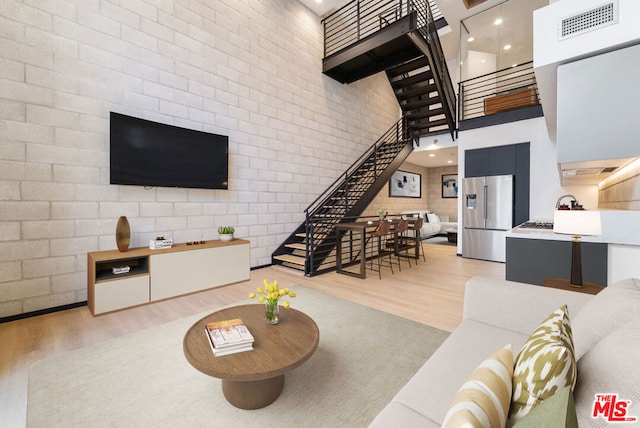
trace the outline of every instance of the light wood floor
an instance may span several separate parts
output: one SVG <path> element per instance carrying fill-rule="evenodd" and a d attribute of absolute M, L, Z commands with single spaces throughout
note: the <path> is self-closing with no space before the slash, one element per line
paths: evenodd
<path fill-rule="evenodd" d="M 20 427 L 25 425 L 27 398 L 28 368 L 31 363 L 57 354 L 76 349 L 110 338 L 116 337 L 243 300 L 249 302 L 247 295 L 265 279 L 278 279 L 279 283 L 288 287 L 301 285 L 438 328 L 451 331 L 461 322 L 464 285 L 470 277 L 477 275 L 504 279 L 504 264 L 467 259 L 456 256 L 455 246 L 425 244 L 426 262 L 421 261 L 410 269 L 404 260 L 401 271 L 392 275 L 388 268 L 383 269 L 383 279 L 379 280 L 376 272 L 369 272 L 366 280 L 333 273 L 310 278 L 290 269 L 275 266 L 252 271 L 250 281 L 92 318 L 87 306 L 56 313 L 0 324 L 0 427 Z"/>

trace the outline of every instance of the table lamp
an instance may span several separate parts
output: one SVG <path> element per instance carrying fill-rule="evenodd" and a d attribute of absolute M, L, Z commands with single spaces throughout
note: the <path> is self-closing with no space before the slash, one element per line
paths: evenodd
<path fill-rule="evenodd" d="M 601 235 L 601 220 L 599 211 L 573 210 L 556 210 L 554 216 L 554 224 L 553 229 L 554 233 L 573 235 L 572 248 L 571 276 L 570 285 L 576 287 L 582 287 L 581 246 L 580 236 Z"/>

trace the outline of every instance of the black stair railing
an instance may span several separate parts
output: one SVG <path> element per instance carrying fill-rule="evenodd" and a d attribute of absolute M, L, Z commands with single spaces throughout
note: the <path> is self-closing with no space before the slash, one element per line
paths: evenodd
<path fill-rule="evenodd" d="M 325 43 L 324 48 L 324 56 L 326 57 L 357 42 L 404 17 L 417 8 L 428 9 L 432 12 L 431 19 L 437 20 L 443 18 L 434 0 L 354 0 L 341 7 L 323 20 L 324 36 Z"/>
<path fill-rule="evenodd" d="M 305 255 L 307 262 L 304 274 L 311 275 L 318 266 L 325 261 L 335 247 L 335 226 L 346 218 L 361 214 L 380 189 L 372 189 L 372 184 L 386 173 L 389 174 L 388 167 L 402 149 L 413 141 L 406 120 L 401 119 L 380 138 L 368 150 L 328 187 L 326 191 L 310 204 L 305 211 Z M 369 197 L 363 197 L 366 193 L 370 193 Z"/>
<path fill-rule="evenodd" d="M 424 37 L 427 42 L 429 50 L 429 57 L 430 66 L 434 75 L 434 80 L 438 88 L 442 103 L 452 136 L 455 129 L 456 117 L 456 97 L 455 90 L 448 69 L 443 49 L 437 32 L 436 19 L 433 14 L 431 7 L 423 1 L 409 0 L 410 5 L 410 9 L 417 11 L 418 15 L 418 25 L 420 34 Z"/>
<path fill-rule="evenodd" d="M 533 68 L 533 62 L 530 61 L 459 82 L 459 105 L 458 116 L 461 121 L 539 104 L 540 103 L 538 87 Z"/>

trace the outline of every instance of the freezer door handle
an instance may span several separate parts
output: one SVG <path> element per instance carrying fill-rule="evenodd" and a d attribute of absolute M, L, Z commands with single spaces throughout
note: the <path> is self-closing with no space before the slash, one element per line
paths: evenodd
<path fill-rule="evenodd" d="M 488 205 L 488 198 L 487 200 L 488 192 L 488 187 L 486 184 L 484 187 L 483 185 L 484 201 L 484 208 L 483 215 L 485 220 L 487 219 Z"/>

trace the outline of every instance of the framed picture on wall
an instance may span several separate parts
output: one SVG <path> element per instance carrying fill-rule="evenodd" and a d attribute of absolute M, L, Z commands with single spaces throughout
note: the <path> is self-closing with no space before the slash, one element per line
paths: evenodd
<path fill-rule="evenodd" d="M 442 198 L 457 198 L 458 194 L 458 174 L 442 174 Z"/>
<path fill-rule="evenodd" d="M 389 183 L 389 197 L 400 197 L 421 198 L 421 174 L 398 170 L 392 176 Z"/>

